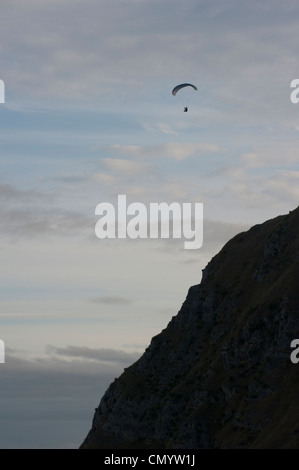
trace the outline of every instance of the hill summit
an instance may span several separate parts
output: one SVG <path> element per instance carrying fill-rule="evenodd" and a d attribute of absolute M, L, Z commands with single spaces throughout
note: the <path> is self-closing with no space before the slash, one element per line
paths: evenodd
<path fill-rule="evenodd" d="M 299 444 L 299 366 L 291 361 L 291 342 L 299 336 L 299 207 L 290 213 L 255 226 L 231 239 L 204 269 L 201 283 L 190 288 L 186 299 L 178 313 L 161 333 L 153 338 L 150 345 L 141 357 L 110 385 L 94 415 L 91 429 L 80 448 L 125 449 L 187 449 L 298 448 Z"/>

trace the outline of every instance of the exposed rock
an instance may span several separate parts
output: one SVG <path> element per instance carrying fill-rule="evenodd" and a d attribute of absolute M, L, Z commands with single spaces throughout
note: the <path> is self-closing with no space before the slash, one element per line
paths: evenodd
<path fill-rule="evenodd" d="M 299 382 L 299 368 L 290 361 L 290 342 L 299 336 L 299 237 L 299 208 L 292 212 L 251 228 L 248 232 L 237 235 L 210 262 L 203 272 L 202 283 L 190 288 L 180 311 L 160 334 L 154 338 L 142 357 L 111 384 L 96 410 L 91 429 L 80 448 L 165 448 L 169 449 L 256 448 L 299 448 L 299 406 L 297 394 Z"/>

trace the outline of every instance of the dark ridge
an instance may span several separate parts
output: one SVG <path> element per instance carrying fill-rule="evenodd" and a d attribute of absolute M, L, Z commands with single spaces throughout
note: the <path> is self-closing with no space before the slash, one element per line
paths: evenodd
<path fill-rule="evenodd" d="M 236 236 L 226 244 L 204 269 L 201 283 L 190 288 L 186 299 L 178 313 L 161 333 L 153 338 L 143 356 L 110 385 L 94 415 L 92 427 L 80 448 L 125 449 L 186 449 L 299 448 L 299 403 L 298 398 L 299 366 L 290 361 L 292 339 L 299 338 L 299 237 L 299 208 L 286 215 L 277 217 Z"/>

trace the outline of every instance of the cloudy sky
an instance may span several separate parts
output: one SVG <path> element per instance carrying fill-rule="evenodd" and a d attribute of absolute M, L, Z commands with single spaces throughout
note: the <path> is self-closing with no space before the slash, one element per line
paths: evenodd
<path fill-rule="evenodd" d="M 5 83 L 5 104 L 0 104 L 0 252 L 1 256 L 0 337 L 6 344 L 6 364 L 0 364 L 1 397 L 0 414 L 0 448 L 77 448 L 89 430 L 94 409 L 110 382 L 141 355 L 151 338 L 162 330 L 179 310 L 190 286 L 200 282 L 202 270 L 230 237 L 254 225 L 297 208 L 299 192 L 299 106 L 290 101 L 290 82 L 299 76 L 298 36 L 299 26 L 299 6 L 297 1 L 170 0 L 1 0 L 0 77 Z M 118 194 L 125 194 L 129 203 L 173 202 L 204 203 L 204 244 L 199 250 L 184 250 L 183 239 L 99 240 L 95 235 L 95 207 L 102 202 L 116 203 Z M 172 87 L 183 82 L 193 82 L 199 89 L 186 88 L 174 97 L 171 93 Z"/>

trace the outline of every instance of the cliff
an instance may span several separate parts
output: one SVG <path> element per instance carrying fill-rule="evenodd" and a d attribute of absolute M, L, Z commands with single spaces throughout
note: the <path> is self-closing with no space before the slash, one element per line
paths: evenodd
<path fill-rule="evenodd" d="M 256 226 L 230 240 L 204 269 L 201 284 L 191 287 L 179 312 L 159 335 L 153 338 L 143 356 L 110 385 L 94 415 L 92 427 L 80 448 L 127 449 L 148 448 L 153 449 L 274 448 L 299 448 L 299 403 L 297 394 L 299 383 L 299 366 L 290 361 L 292 339 L 299 338 L 299 207 L 294 211 Z"/>

